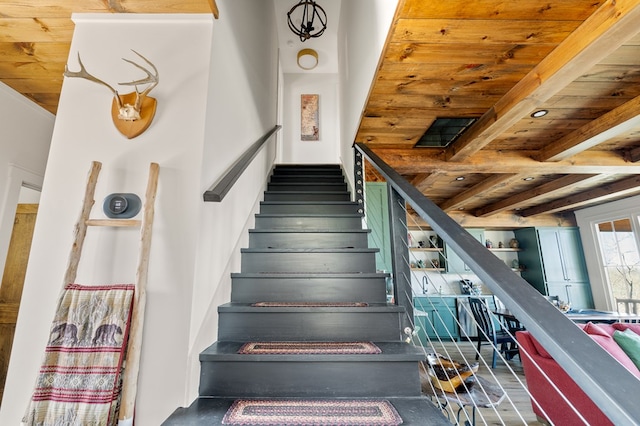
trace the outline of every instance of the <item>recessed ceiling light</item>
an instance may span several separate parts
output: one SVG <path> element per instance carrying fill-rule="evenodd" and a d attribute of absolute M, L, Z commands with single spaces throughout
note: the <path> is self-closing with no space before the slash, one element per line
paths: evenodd
<path fill-rule="evenodd" d="M 544 116 L 548 114 L 549 111 L 547 110 L 541 109 L 543 110 L 538 110 L 532 113 L 531 116 L 533 118 L 539 118 Z"/>
<path fill-rule="evenodd" d="M 458 210 L 462 211 L 466 209 L 464 207 L 460 207 L 459 206 Z"/>
<path fill-rule="evenodd" d="M 455 178 L 456 181 L 460 181 L 465 180 L 465 177 L 463 176 L 459 176 Z"/>
<path fill-rule="evenodd" d="M 526 177 L 522 179 L 525 181 L 531 181 L 535 179 L 534 177 Z"/>

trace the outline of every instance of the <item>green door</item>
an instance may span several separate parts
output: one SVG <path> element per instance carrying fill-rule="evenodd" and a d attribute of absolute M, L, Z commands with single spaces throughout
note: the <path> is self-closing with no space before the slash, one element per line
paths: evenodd
<path fill-rule="evenodd" d="M 367 227 L 372 231 L 369 235 L 369 246 L 373 248 L 378 248 L 381 250 L 376 255 L 376 266 L 377 270 L 392 271 L 392 265 L 390 239 L 389 217 L 387 187 L 387 183 L 373 182 L 367 182 L 365 185 L 365 208 Z"/>

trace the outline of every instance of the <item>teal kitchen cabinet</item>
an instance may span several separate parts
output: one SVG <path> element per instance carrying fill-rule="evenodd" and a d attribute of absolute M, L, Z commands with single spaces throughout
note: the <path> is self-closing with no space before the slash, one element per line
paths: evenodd
<path fill-rule="evenodd" d="M 523 251 L 519 252 L 519 262 L 524 268 L 520 275 L 544 295 L 557 296 L 562 300 L 569 302 L 573 309 L 593 308 L 594 306 L 582 245 L 578 229 L 573 227 L 547 227 L 543 228 L 525 228 L 516 230 L 515 234 Z"/>
<path fill-rule="evenodd" d="M 447 272 L 452 273 L 473 273 L 473 272 L 454 251 L 451 247 L 445 244 L 446 268 Z M 468 232 L 475 238 L 484 245 L 485 243 L 484 229 L 474 228 L 469 228 L 465 230 Z"/>
<path fill-rule="evenodd" d="M 437 339 L 448 339 L 457 341 L 459 337 L 457 322 L 457 318 L 456 297 L 451 296 L 435 297 L 414 297 L 414 312 L 415 328 L 418 328 L 416 336 L 419 341 L 422 345 L 428 345 L 428 340 Z"/>

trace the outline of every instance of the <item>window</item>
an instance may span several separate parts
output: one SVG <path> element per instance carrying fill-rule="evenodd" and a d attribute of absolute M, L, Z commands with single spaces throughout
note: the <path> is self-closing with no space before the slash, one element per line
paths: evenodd
<path fill-rule="evenodd" d="M 626 299 L 637 299 L 640 295 L 640 259 L 635 234 L 632 227 L 632 221 L 627 218 L 597 223 L 597 234 L 607 283 L 613 300 Z M 626 311 L 626 305 L 617 303 L 619 311 Z"/>

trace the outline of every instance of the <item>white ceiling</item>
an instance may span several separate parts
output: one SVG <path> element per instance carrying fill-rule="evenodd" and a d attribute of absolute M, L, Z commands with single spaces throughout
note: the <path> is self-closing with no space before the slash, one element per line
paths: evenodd
<path fill-rule="evenodd" d="M 302 42 L 288 27 L 287 20 L 287 13 L 300 0 L 274 0 L 278 34 L 278 41 L 280 52 L 280 59 L 284 73 L 338 73 L 338 46 L 337 34 L 341 4 L 341 0 L 316 0 L 316 3 L 324 9 L 327 15 L 327 28 L 322 36 Z M 315 69 L 306 71 L 297 66 L 297 53 L 304 48 L 314 49 L 318 54 L 318 65 Z"/>

